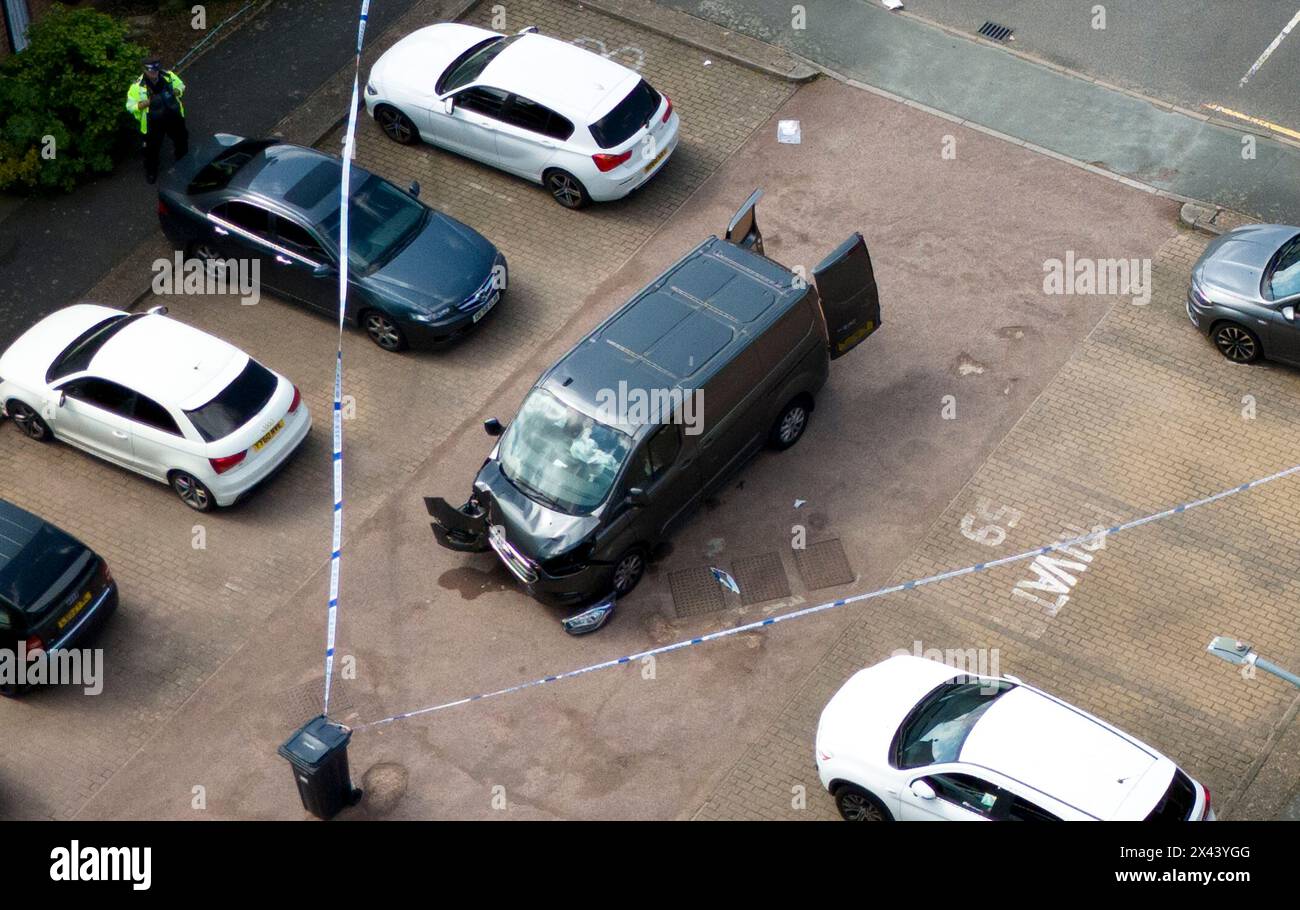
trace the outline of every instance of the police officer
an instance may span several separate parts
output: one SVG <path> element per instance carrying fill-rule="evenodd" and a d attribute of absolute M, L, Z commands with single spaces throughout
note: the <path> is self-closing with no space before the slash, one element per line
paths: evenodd
<path fill-rule="evenodd" d="M 144 162 L 147 182 L 153 184 L 156 180 L 164 134 L 171 137 L 175 159 L 179 160 L 188 153 L 188 136 L 183 105 L 181 101 L 185 86 L 180 77 L 170 70 L 163 70 L 159 58 L 151 58 L 145 62 L 143 75 L 129 87 L 125 109 L 138 119 L 143 138 Z"/>

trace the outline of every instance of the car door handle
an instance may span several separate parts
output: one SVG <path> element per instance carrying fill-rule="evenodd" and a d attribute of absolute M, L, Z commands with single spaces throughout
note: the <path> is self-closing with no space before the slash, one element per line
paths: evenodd
<path fill-rule="evenodd" d="M 275 257 L 276 261 L 284 265 L 292 265 L 292 260 L 278 253 Z"/>
<path fill-rule="evenodd" d="M 126 432 L 118 430 L 111 431 L 113 436 L 120 439 L 125 439 L 129 438 L 129 434 Z"/>
<path fill-rule="evenodd" d="M 227 236 L 229 233 L 229 231 L 219 226 L 213 226 L 214 233 L 220 236 Z"/>

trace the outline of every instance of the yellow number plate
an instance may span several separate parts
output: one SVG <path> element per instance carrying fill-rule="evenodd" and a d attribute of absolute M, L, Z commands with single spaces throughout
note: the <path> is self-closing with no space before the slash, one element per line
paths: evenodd
<path fill-rule="evenodd" d="M 668 152 L 668 148 L 665 148 L 642 170 L 648 174 L 661 162 Z"/>
<path fill-rule="evenodd" d="M 88 590 L 65 615 L 57 621 L 57 629 L 62 630 L 77 617 L 91 600 L 91 594 Z"/>
<path fill-rule="evenodd" d="M 260 450 L 270 443 L 273 438 L 278 434 L 284 426 L 284 420 L 281 420 L 267 433 L 253 445 L 254 450 Z"/>

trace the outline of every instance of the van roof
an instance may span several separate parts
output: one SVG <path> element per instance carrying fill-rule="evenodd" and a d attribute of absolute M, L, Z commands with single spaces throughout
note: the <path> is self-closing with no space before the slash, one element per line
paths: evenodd
<path fill-rule="evenodd" d="M 703 385 L 762 333 L 808 294 L 808 288 L 793 272 L 767 258 L 714 236 L 683 257 L 592 331 L 552 367 L 537 383 L 579 409 L 594 414 L 601 390 L 617 390 L 621 380 L 630 388 L 691 391 Z"/>

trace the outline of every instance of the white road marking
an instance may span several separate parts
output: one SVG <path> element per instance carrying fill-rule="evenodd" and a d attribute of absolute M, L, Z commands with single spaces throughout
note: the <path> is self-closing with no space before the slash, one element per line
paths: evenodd
<path fill-rule="evenodd" d="M 1259 57 L 1240 81 L 1239 87 L 1243 87 L 1257 72 L 1281 43 L 1286 36 L 1300 23 L 1300 9 Z"/>

